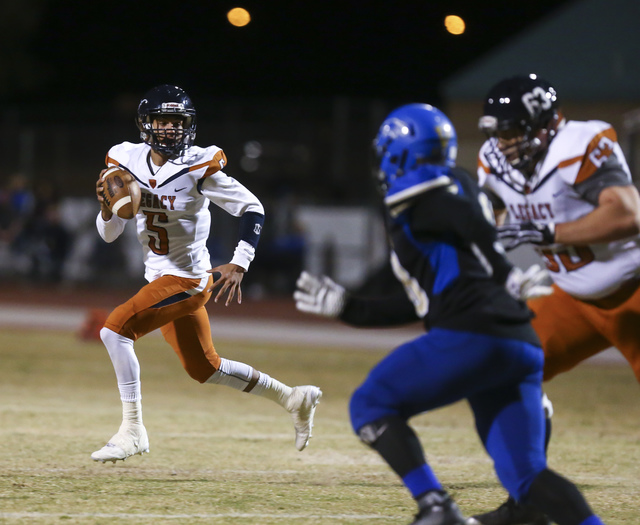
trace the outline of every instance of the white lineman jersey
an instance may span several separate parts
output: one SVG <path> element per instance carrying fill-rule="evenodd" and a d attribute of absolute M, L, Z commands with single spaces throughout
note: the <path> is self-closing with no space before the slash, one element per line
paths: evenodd
<path fill-rule="evenodd" d="M 150 157 L 150 146 L 144 143 L 136 144 L 125 142 L 111 148 L 107 155 L 106 162 L 108 166 L 117 166 L 130 172 L 138 182 L 141 190 L 141 205 L 136 217 L 137 235 L 143 249 L 146 280 L 151 281 L 162 275 L 168 274 L 183 277 L 204 279 L 211 268 L 210 256 L 206 244 L 210 233 L 211 219 L 208 203 L 213 202 L 232 215 L 238 217 L 248 211 L 264 214 L 264 210 L 259 200 L 243 185 L 222 171 L 227 161 L 223 151 L 214 145 L 204 148 L 191 146 L 179 157 L 171 159 L 161 167 L 154 165 Z M 120 220 L 115 214 L 112 220 Z"/>
<path fill-rule="evenodd" d="M 478 167 L 479 184 L 487 191 L 499 197 L 505 205 L 510 223 L 530 222 L 561 223 L 576 220 L 594 210 L 598 199 L 586 199 L 589 187 L 598 191 L 593 181 L 601 180 L 605 186 L 631 184 L 631 175 L 623 153 L 617 141 L 616 131 L 607 123 L 600 121 L 568 121 L 559 131 L 551 143 L 545 156 L 538 164 L 532 177 L 527 180 L 519 171 L 511 167 L 497 147 L 497 139 L 491 138 L 484 143 L 479 152 Z M 552 278 L 557 285 L 568 293 L 580 299 L 593 299 L 605 297 L 620 287 L 623 282 L 640 275 L 640 235 L 608 243 L 574 246 L 557 244 L 547 247 L 534 247 L 543 258 Z M 617 182 L 607 182 L 606 170 L 615 167 Z"/>

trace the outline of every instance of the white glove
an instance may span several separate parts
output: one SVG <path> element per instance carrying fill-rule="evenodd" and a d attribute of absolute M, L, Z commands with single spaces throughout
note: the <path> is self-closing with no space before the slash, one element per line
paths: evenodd
<path fill-rule="evenodd" d="M 293 295 L 297 309 L 303 312 L 311 313 L 327 317 L 335 317 L 339 316 L 344 307 L 346 292 L 345 288 L 335 282 L 327 276 L 323 276 L 319 278 L 303 271 L 296 282 L 297 288 Z"/>
<path fill-rule="evenodd" d="M 548 272 L 537 264 L 530 266 L 524 273 L 519 267 L 514 267 L 509 274 L 505 285 L 509 294 L 516 299 L 526 301 L 526 300 L 549 295 L 553 293 L 553 287 L 541 283 L 548 279 Z"/>

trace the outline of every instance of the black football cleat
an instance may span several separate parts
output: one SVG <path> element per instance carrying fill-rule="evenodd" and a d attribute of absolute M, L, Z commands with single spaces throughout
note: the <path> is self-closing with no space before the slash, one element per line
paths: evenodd
<path fill-rule="evenodd" d="M 445 491 L 430 491 L 417 500 L 419 511 L 411 525 L 465 525 L 465 520 L 457 505 Z"/>
<path fill-rule="evenodd" d="M 520 504 L 510 497 L 505 502 L 495 510 L 482 514 L 473 516 L 467 520 L 466 525 L 552 525 L 548 517 L 531 505 Z"/>

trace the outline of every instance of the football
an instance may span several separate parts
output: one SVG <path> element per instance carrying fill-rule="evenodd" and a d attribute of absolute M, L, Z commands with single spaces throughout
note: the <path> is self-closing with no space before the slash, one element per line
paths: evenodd
<path fill-rule="evenodd" d="M 110 210 L 119 217 L 125 219 L 131 219 L 136 215 L 140 206 L 141 198 L 140 188 L 134 177 L 128 171 L 115 167 L 111 167 L 102 175 L 103 187 L 103 196 L 105 203 Z"/>

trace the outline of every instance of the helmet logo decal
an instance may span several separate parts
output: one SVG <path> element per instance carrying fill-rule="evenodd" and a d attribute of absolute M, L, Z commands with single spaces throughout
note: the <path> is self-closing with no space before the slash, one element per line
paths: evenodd
<path fill-rule="evenodd" d="M 402 135 L 407 135 L 410 133 L 410 129 L 408 125 L 403 121 L 397 118 L 392 118 L 385 122 L 380 132 L 381 135 L 387 137 L 392 140 L 396 139 Z"/>
<path fill-rule="evenodd" d="M 173 102 L 163 102 L 161 105 L 162 110 L 179 111 L 183 111 L 185 110 L 185 106 L 183 103 Z"/>
<path fill-rule="evenodd" d="M 531 117 L 535 117 L 543 111 L 550 109 L 552 105 L 552 101 L 548 93 L 541 86 L 537 86 L 530 92 L 524 93 L 522 96 L 522 102 L 525 107 L 531 116 Z"/>

